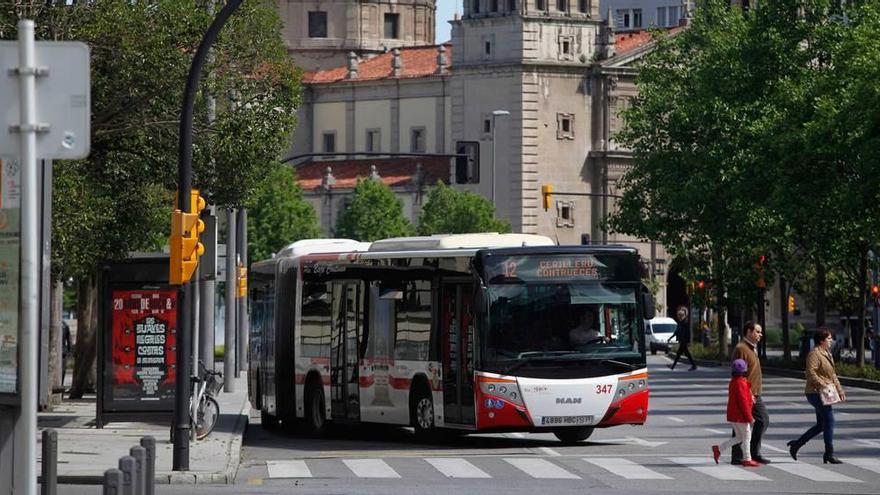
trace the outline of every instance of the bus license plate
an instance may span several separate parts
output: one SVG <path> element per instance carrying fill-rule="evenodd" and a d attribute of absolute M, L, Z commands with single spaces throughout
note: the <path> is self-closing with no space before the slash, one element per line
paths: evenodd
<path fill-rule="evenodd" d="M 594 416 L 590 415 L 583 415 L 579 416 L 543 416 L 541 420 L 541 425 L 590 425 L 594 423 Z"/>

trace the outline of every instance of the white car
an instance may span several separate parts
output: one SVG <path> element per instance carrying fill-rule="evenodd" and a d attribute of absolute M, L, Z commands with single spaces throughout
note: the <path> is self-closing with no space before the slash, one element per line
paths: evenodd
<path fill-rule="evenodd" d="M 650 350 L 651 354 L 656 354 L 658 350 L 668 351 L 670 346 L 669 340 L 673 335 L 677 328 L 677 324 L 674 319 L 667 317 L 656 317 L 645 322 L 645 340 Z"/>

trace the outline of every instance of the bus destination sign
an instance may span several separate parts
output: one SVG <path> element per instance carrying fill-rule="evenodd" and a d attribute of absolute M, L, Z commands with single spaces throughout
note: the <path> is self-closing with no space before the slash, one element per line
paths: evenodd
<path fill-rule="evenodd" d="M 489 283 L 500 283 L 525 281 L 529 282 L 560 281 L 588 281 L 603 280 L 608 278 L 608 267 L 599 261 L 592 255 L 551 255 L 543 256 L 530 256 L 488 257 L 486 265 L 486 272 Z"/>

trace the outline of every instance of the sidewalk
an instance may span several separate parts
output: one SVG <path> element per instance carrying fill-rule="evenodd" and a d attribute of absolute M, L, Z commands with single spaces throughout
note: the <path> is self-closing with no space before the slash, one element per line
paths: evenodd
<path fill-rule="evenodd" d="M 238 467 L 243 434 L 248 422 L 250 407 L 247 397 L 246 373 L 235 381 L 235 393 L 221 393 L 217 398 L 221 413 L 214 431 L 204 440 L 190 442 L 189 472 L 172 472 L 172 448 L 169 425 L 136 422 L 110 423 L 100 430 L 95 427 L 95 396 L 82 400 L 65 400 L 55 411 L 38 414 L 38 429 L 53 428 L 58 432 L 58 484 L 102 484 L 104 470 L 117 467 L 119 458 L 128 454 L 130 448 L 138 444 L 143 436 L 152 435 L 156 440 L 156 482 L 163 484 L 233 484 Z"/>

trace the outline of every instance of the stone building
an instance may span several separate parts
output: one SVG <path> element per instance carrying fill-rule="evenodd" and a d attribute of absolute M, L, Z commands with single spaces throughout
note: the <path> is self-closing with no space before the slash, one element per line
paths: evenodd
<path fill-rule="evenodd" d="M 651 47 L 651 35 L 644 30 L 615 34 L 612 21 L 602 21 L 597 0 L 464 0 L 462 16 L 452 21 L 452 43 L 434 46 L 433 37 L 377 55 L 340 47 L 332 57 L 345 60 L 336 66 L 307 72 L 304 78 L 305 93 L 291 154 L 336 153 L 297 167 L 308 199 L 316 208 L 329 235 L 340 209 L 345 207 L 353 183 L 339 182 L 339 176 L 368 175 L 373 164 L 378 176 L 393 186 L 405 203 L 405 213 L 415 221 L 427 186 L 442 178 L 460 189 L 472 191 L 492 200 L 499 216 L 509 221 L 517 232 L 548 235 L 562 245 L 589 242 L 623 243 L 637 247 L 652 269 L 662 269 L 663 247 L 604 232 L 601 221 L 614 207 L 618 181 L 631 162 L 631 153 L 614 141 L 614 134 L 622 125 L 620 113 L 635 94 L 636 63 Z M 479 164 L 457 174 L 451 158 L 406 157 L 388 158 L 379 165 L 378 159 L 357 154 L 365 152 L 449 154 L 466 151 L 477 154 Z M 341 2 L 290 2 L 321 6 L 329 11 L 337 4 L 338 14 L 353 7 Z M 549 207 L 545 209 L 541 186 L 552 186 Z M 297 60 L 310 51 L 290 50 Z M 393 180 L 382 169 L 394 166 Z M 408 5 L 434 2 L 397 2 Z M 389 2 L 348 2 L 385 4 Z"/>

